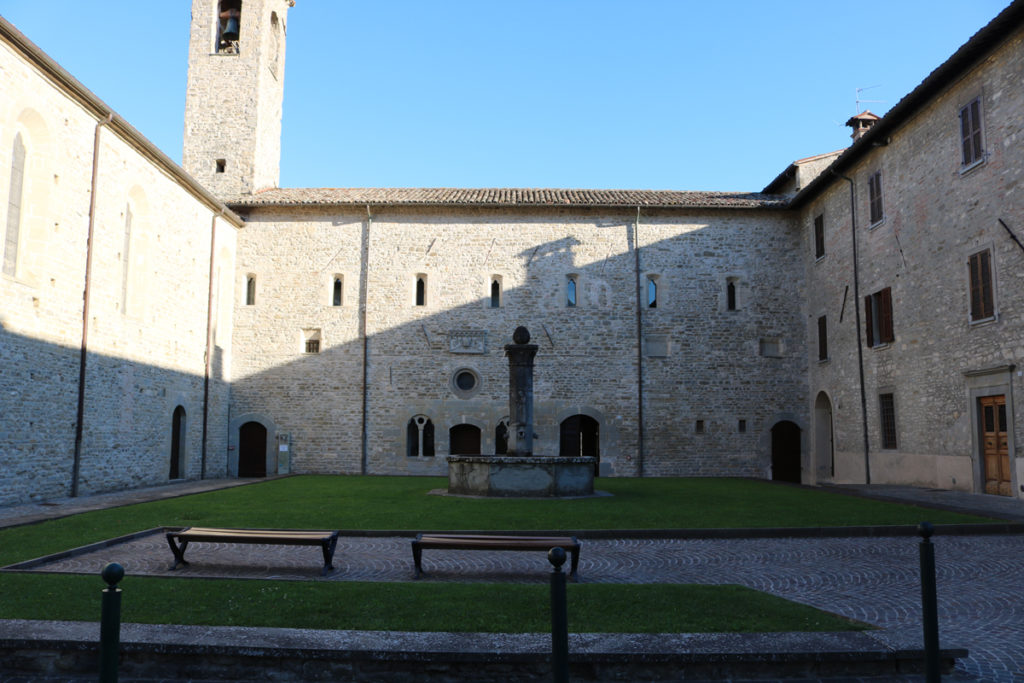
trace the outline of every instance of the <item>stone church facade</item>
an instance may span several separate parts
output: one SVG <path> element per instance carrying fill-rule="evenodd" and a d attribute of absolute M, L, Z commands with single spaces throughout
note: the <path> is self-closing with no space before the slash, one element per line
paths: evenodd
<path fill-rule="evenodd" d="M 14 93 L 0 105 L 0 188 L 11 188 L 0 221 L 7 228 L 0 319 L 0 505 L 208 476 L 261 476 L 279 473 L 444 474 L 447 453 L 502 453 L 508 401 L 505 346 L 516 326 L 526 325 L 539 347 L 535 377 L 537 454 L 598 456 L 601 476 L 749 476 L 815 483 L 872 481 L 1024 496 L 1024 458 L 1016 439 L 1024 425 L 1013 399 L 1022 389 L 1024 263 L 1021 140 L 1024 2 L 1014 2 L 882 118 L 866 113 L 851 120 L 855 140 L 849 148 L 792 163 L 760 193 L 503 189 L 278 189 L 277 184 L 289 0 L 194 0 L 182 171 L 5 21 L 0 66 Z M 238 108 L 222 106 L 225 90 L 240 93 Z"/>

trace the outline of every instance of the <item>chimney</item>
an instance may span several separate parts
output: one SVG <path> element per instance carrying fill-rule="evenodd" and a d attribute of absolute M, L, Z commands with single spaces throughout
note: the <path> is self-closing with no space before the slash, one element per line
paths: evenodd
<path fill-rule="evenodd" d="M 860 139 L 880 118 L 866 109 L 865 111 L 850 118 L 845 125 L 850 126 L 853 130 L 851 137 L 854 142 Z"/>

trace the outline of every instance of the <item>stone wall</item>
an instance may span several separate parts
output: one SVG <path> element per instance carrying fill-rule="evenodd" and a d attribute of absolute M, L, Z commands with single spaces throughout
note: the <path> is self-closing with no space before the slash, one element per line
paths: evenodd
<path fill-rule="evenodd" d="M 528 326 L 539 349 L 535 374 L 536 454 L 559 454 L 559 424 L 571 415 L 584 414 L 599 422 L 602 473 L 618 475 L 640 474 L 639 401 L 643 393 L 645 475 L 762 475 L 768 472 L 768 431 L 780 418 L 806 424 L 800 262 L 797 248 L 798 232 L 785 214 L 754 210 L 658 213 L 642 217 L 637 231 L 635 213 L 590 210 L 490 209 L 411 209 L 374 207 L 369 221 L 365 211 L 253 209 L 240 236 L 236 301 L 234 413 L 256 415 L 290 437 L 294 471 L 396 474 L 444 474 L 450 427 L 469 423 L 481 429 L 481 451 L 494 452 L 496 425 L 508 415 L 508 368 L 503 349 L 517 325 Z M 406 430 L 411 417 L 427 416 L 435 427 L 435 457 L 406 457 Z M 359 297 L 366 291 L 366 455 L 363 451 L 363 347 Z M 473 372 L 479 383 L 468 393 L 452 385 L 461 370 Z M 337 275 L 345 281 L 342 306 L 332 306 L 331 284 Z M 727 283 L 732 278 L 738 291 L 738 310 L 727 310 Z M 255 305 L 245 305 L 245 281 L 252 276 L 257 283 Z M 646 301 L 648 277 L 658 278 L 657 307 Z M 567 277 L 577 279 L 577 304 L 568 307 Z M 416 306 L 416 279 L 425 276 L 425 305 Z M 761 339 L 776 340 L 780 353 L 763 356 Z M 305 353 L 305 338 L 317 335 L 321 352 Z M 491 285 L 497 278 L 500 288 L 499 307 L 491 306 Z M 694 433 L 697 419 L 705 421 L 704 433 Z"/>
<path fill-rule="evenodd" d="M 1020 447 L 1012 437 L 1024 428 L 1024 419 L 1012 401 L 1024 388 L 1018 367 L 1024 354 L 1024 251 L 1010 236 L 999 219 L 1024 240 L 1024 213 L 1019 190 L 1024 172 L 1017 150 L 1022 140 L 1020 113 L 1024 108 L 1020 77 L 1024 67 L 1024 39 L 1019 32 L 965 76 L 947 88 L 881 146 L 864 157 L 848 175 L 855 182 L 856 226 L 860 297 L 854 297 L 849 185 L 839 178 L 802 211 L 803 252 L 808 274 L 808 361 L 810 368 L 809 408 L 813 413 L 820 391 L 827 395 L 834 415 L 835 472 L 828 461 L 827 430 L 813 447 L 818 481 L 862 482 L 865 472 L 857 358 L 857 334 L 864 335 L 864 297 L 889 286 L 892 290 L 894 343 L 863 349 L 872 482 L 909 484 L 980 491 L 979 429 L 976 399 L 986 392 L 1006 395 L 1012 463 L 1016 463 L 1012 490 L 1019 496 L 1024 477 Z M 993 256 L 996 316 L 983 322 L 970 321 L 968 259 L 972 253 L 988 249 Z M 985 161 L 968 169 L 962 168 L 959 109 L 980 96 L 984 125 Z M 881 448 L 879 393 L 893 393 L 896 410 L 897 449 Z M 869 226 L 867 177 L 880 169 L 883 179 L 884 221 Z M 818 362 L 816 319 L 827 315 L 829 360 Z M 826 256 L 815 260 L 813 223 L 815 215 L 824 215 Z M 855 326 L 856 306 L 862 317 L 860 330 Z"/>
<path fill-rule="evenodd" d="M 123 134 L 117 121 L 100 129 L 91 278 L 88 289 L 89 308 L 85 382 L 78 487 L 80 493 L 121 489 L 169 480 L 172 414 L 179 404 L 185 408 L 182 477 L 199 478 L 201 471 L 204 358 L 206 343 L 212 209 L 144 144 Z M 31 61 L 14 43 L 0 42 L 0 67 L 5 75 L 4 97 L 0 104 L 0 184 L 6 191 L 0 209 L 0 225 L 7 226 L 14 140 L 19 135 L 26 149 L 26 166 L 15 273 L 0 275 L 0 364 L 5 369 L 0 377 L 0 505 L 58 497 L 72 492 L 78 404 L 94 137 L 100 115 L 92 102 L 69 87 L 57 67 Z M 219 294 L 218 330 L 207 433 L 208 472 L 223 474 L 226 450 L 231 312 L 230 280 L 234 269 L 235 225 L 217 218 L 218 272 L 226 286 Z"/>

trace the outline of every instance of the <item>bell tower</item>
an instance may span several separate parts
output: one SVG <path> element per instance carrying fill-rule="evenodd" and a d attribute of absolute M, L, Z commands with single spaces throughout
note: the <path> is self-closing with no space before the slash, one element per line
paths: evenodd
<path fill-rule="evenodd" d="M 279 172 L 287 10 L 294 5 L 294 0 L 193 0 L 184 134 L 183 167 L 217 196 L 227 199 L 278 186 Z"/>

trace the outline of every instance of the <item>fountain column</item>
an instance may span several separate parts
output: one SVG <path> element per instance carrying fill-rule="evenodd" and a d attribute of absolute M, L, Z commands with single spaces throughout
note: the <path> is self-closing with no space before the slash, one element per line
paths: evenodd
<path fill-rule="evenodd" d="M 513 343 L 505 346 L 506 355 L 509 360 L 509 434 L 508 455 L 512 457 L 533 457 L 533 378 L 534 358 L 538 349 L 537 344 L 530 344 L 530 334 L 526 327 L 520 326 L 513 332 Z"/>

